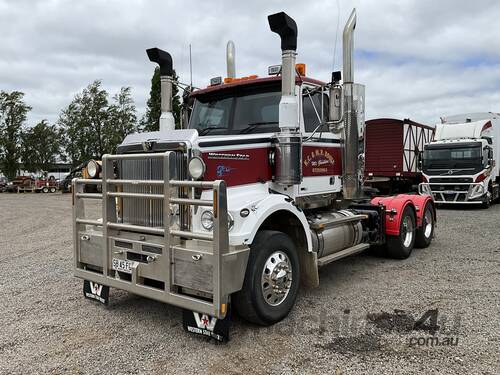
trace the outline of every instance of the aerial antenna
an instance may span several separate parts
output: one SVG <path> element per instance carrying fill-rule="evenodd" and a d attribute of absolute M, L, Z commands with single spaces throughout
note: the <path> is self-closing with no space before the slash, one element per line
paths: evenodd
<path fill-rule="evenodd" d="M 191 44 L 189 44 L 189 57 L 190 73 L 190 88 L 194 87 L 193 86 L 192 71 L 192 55 Z"/>
<path fill-rule="evenodd" d="M 339 32 L 340 18 L 340 5 L 339 0 L 336 1 L 337 5 L 337 23 L 335 39 L 334 46 L 334 50 L 332 64 L 332 71 L 335 71 L 335 62 L 337 46 L 338 36 Z"/>

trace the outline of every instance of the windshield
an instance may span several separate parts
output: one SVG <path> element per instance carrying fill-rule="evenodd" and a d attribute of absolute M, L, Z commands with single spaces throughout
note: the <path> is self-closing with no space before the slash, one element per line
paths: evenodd
<path fill-rule="evenodd" d="M 443 169 L 466 168 L 473 169 L 482 167 L 482 150 L 480 144 L 472 144 L 468 146 L 438 147 L 426 147 L 424 153 L 423 165 L 425 169 Z"/>
<path fill-rule="evenodd" d="M 273 132 L 279 130 L 278 124 L 279 114 L 279 104 L 281 97 L 280 85 L 274 85 L 267 87 L 256 87 L 239 90 L 225 90 L 221 92 L 213 94 L 200 95 L 196 97 L 193 112 L 190 119 L 189 129 L 197 129 L 200 135 L 213 135 L 236 134 L 258 133 Z"/>

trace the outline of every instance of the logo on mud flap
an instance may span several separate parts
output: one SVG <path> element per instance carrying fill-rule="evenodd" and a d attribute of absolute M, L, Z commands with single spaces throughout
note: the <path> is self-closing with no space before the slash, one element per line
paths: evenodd
<path fill-rule="evenodd" d="M 109 286 L 102 285 L 88 280 L 84 280 L 84 297 L 95 300 L 105 304 L 107 304 L 109 300 Z"/>
<path fill-rule="evenodd" d="M 194 312 L 193 312 L 195 319 L 198 328 L 207 330 L 211 332 L 214 330 L 217 320 L 215 317 L 211 317 L 206 314 L 201 314 Z"/>
<path fill-rule="evenodd" d="M 199 335 L 210 337 L 218 341 L 223 342 L 229 340 L 229 328 L 231 321 L 231 314 L 229 310 L 224 319 L 218 319 L 207 314 L 195 312 L 189 310 L 183 309 L 183 326 L 186 331 Z"/>
<path fill-rule="evenodd" d="M 102 290 L 103 286 L 99 284 L 92 282 L 90 282 L 90 287 L 92 294 L 93 294 L 100 297 Z"/>

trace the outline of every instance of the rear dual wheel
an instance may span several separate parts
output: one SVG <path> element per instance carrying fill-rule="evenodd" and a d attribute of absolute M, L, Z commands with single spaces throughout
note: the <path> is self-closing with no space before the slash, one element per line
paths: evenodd
<path fill-rule="evenodd" d="M 424 213 L 421 226 L 417 229 L 415 213 L 412 208 L 407 206 L 404 210 L 401 218 L 399 232 L 399 236 L 388 236 L 387 241 L 387 254 L 391 257 L 397 259 L 405 259 L 409 257 L 414 247 L 424 248 L 429 246 L 434 235 L 435 219 L 434 209 L 431 203 L 427 203 L 424 209 Z"/>
<path fill-rule="evenodd" d="M 421 248 L 425 248 L 429 246 L 432 241 L 433 235 L 434 237 L 435 217 L 434 210 L 431 203 L 427 203 L 425 207 L 422 224 L 422 226 L 416 230 L 416 237 L 415 246 Z"/>
<path fill-rule="evenodd" d="M 399 235 L 395 236 L 387 236 L 387 253 L 389 257 L 397 259 L 405 259 L 409 257 L 414 247 L 416 238 L 415 234 L 416 226 L 416 221 L 414 212 L 411 207 L 407 206 L 402 213 L 400 222 Z"/>

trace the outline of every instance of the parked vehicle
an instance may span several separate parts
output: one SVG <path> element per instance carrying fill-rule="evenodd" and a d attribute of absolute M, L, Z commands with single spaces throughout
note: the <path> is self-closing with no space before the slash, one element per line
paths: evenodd
<path fill-rule="evenodd" d="M 35 178 L 32 176 L 16 176 L 16 178 L 7 184 L 6 188 L 5 189 L 6 192 L 16 193 L 21 192 L 34 192 L 35 190 Z"/>
<path fill-rule="evenodd" d="M 6 177 L 1 176 L 0 179 L 0 192 L 4 192 L 8 184 L 8 181 Z"/>
<path fill-rule="evenodd" d="M 443 118 L 441 124 L 436 125 L 436 133 L 433 141 L 425 145 L 422 161 L 424 182 L 419 185 L 420 192 L 426 194 L 433 194 L 436 203 L 457 204 L 470 204 L 481 205 L 486 208 L 499 198 L 500 126 L 500 114 L 488 112 L 457 115 Z"/>
<path fill-rule="evenodd" d="M 101 161 L 90 160 L 86 162 L 82 163 L 72 170 L 70 172 L 63 181 L 60 182 L 59 186 L 60 190 L 64 193 L 70 193 L 72 188 L 71 183 L 74 178 L 80 178 L 88 179 L 97 178 L 97 179 L 101 177 Z M 100 192 L 100 187 L 95 184 L 90 184 L 87 186 L 85 186 L 85 192 L 89 193 L 96 192 Z"/>
<path fill-rule="evenodd" d="M 223 339 L 217 327 L 226 323 L 232 305 L 244 319 L 262 325 L 274 324 L 287 316 L 296 301 L 299 285 L 319 285 L 318 268 L 341 258 L 358 253 L 374 245 L 385 245 L 388 256 L 398 259 L 408 258 L 414 247 L 425 247 L 431 244 L 436 217 L 431 195 L 407 195 L 367 198 L 362 194 L 359 160 L 359 134 L 364 122 L 364 86 L 353 83 L 353 40 L 357 14 L 353 11 L 343 32 L 343 83 L 339 71 L 332 74 L 332 82 L 327 83 L 305 76 L 306 65 L 296 63 L 297 29 L 295 21 L 283 12 L 268 16 L 270 28 L 281 37 L 282 65 L 270 68 L 271 77 L 259 78 L 255 76 L 235 78 L 234 51 L 230 43 L 228 50 L 228 77 L 212 79 L 209 87 L 192 92 L 194 106 L 187 130 L 174 130 L 172 111 L 173 63 L 169 53 L 156 48 L 147 50 L 149 58 L 160 66 L 162 112 L 159 131 L 128 135 L 118 148 L 118 154 L 102 156 L 102 179 L 77 179 L 73 186 L 75 276 L 84 279 L 84 296 L 106 303 L 110 286 L 186 309 L 184 325 L 188 331 Z M 91 220 L 84 217 L 85 198 L 96 198 L 102 202 L 103 220 Z M 102 184 L 102 194 L 88 194 L 83 191 L 86 184 Z"/>
<path fill-rule="evenodd" d="M 419 155 L 425 145 L 432 140 L 435 128 L 407 119 L 380 118 L 366 121 L 364 143 L 365 141 L 365 185 L 376 189 L 383 194 L 418 192 L 418 184 L 422 182 L 422 177 L 418 161 Z"/>
<path fill-rule="evenodd" d="M 34 185 L 34 191 L 36 192 L 49 193 L 55 193 L 57 190 L 57 182 L 54 177 L 55 176 L 49 176 L 48 178 L 44 177 L 39 178 L 35 180 Z"/>

